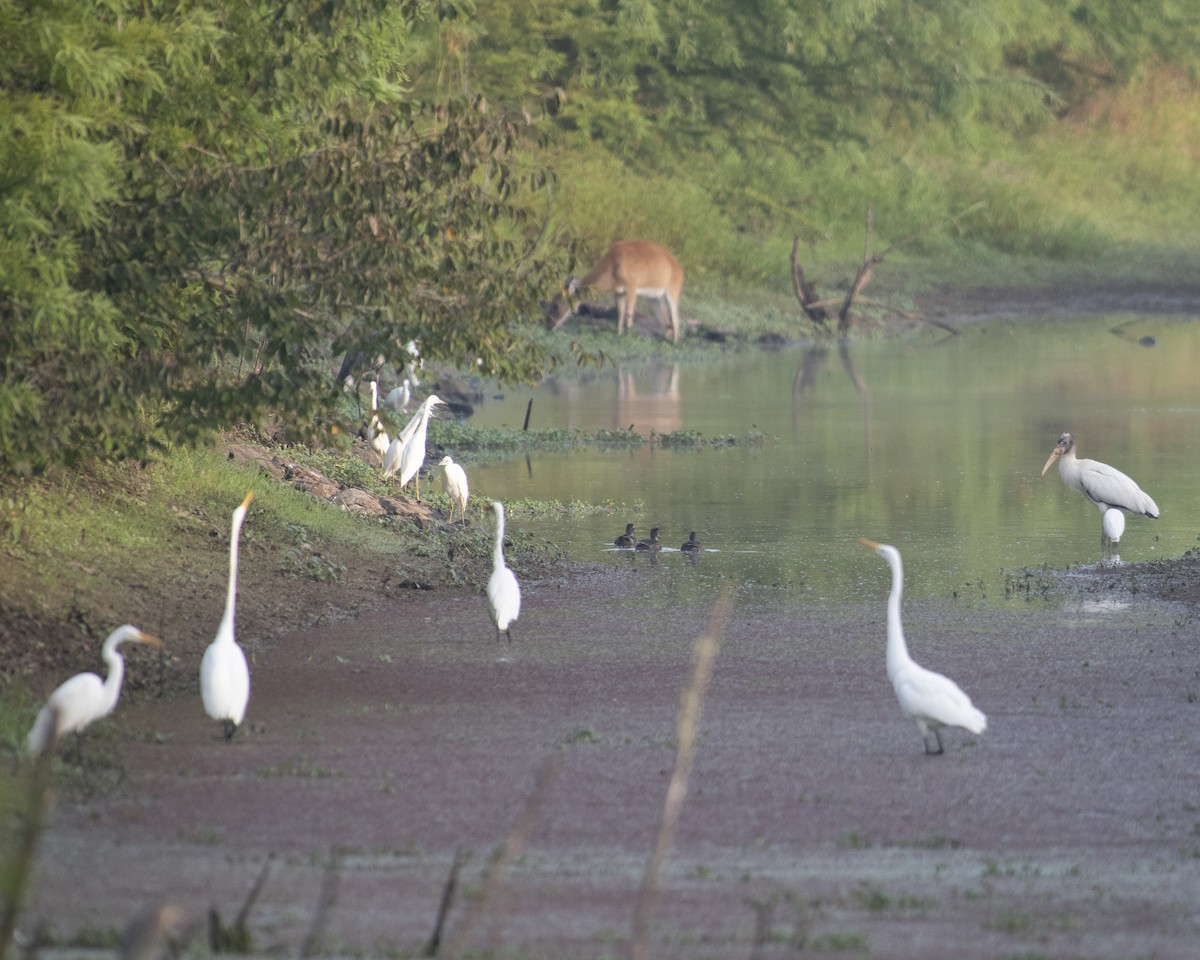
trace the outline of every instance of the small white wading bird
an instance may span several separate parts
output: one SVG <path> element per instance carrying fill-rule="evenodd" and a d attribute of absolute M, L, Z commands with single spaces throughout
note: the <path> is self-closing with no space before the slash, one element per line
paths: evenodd
<path fill-rule="evenodd" d="M 1069 433 L 1062 433 L 1042 470 L 1042 476 L 1057 458 L 1061 478 L 1066 485 L 1084 494 L 1104 514 L 1113 509 L 1155 518 L 1159 517 L 1159 508 L 1153 499 L 1141 489 L 1135 481 L 1114 467 L 1089 459 L 1080 459 L 1076 457 L 1074 437 Z M 1114 540 L 1109 531 L 1110 525 L 1116 530 L 1116 521 L 1103 517 L 1102 522 L 1102 551 L 1109 547 Z M 1117 536 L 1117 540 L 1125 526 L 1122 518 Z"/>
<path fill-rule="evenodd" d="M 40 711 L 28 736 L 27 747 L 31 756 L 37 756 L 52 748 L 61 737 L 70 733 L 79 733 L 91 724 L 112 712 L 118 701 L 124 674 L 124 659 L 118 649 L 123 642 L 136 642 L 162 647 L 162 641 L 143 632 L 134 626 L 126 624 L 113 631 L 103 643 L 102 657 L 109 669 L 106 679 L 102 680 L 97 674 L 89 672 L 77 674 L 60 685 L 51 695 Z"/>
<path fill-rule="evenodd" d="M 225 610 L 215 638 L 203 655 L 200 672 L 200 686 L 203 705 L 208 716 L 223 723 L 225 740 L 231 740 L 244 718 L 250 691 L 250 679 L 247 661 L 242 648 L 236 643 L 234 626 L 240 531 L 253 495 L 251 490 L 233 514 L 231 530 L 229 577 Z"/>
<path fill-rule="evenodd" d="M 411 480 L 415 482 L 416 499 L 420 501 L 419 486 L 419 471 L 424 462 L 426 454 L 426 441 L 428 422 L 434 407 L 444 402 L 435 395 L 430 395 L 422 404 L 415 416 L 416 425 L 410 437 L 405 440 L 400 456 L 399 469 L 401 491 Z"/>
<path fill-rule="evenodd" d="M 411 401 L 412 391 L 411 379 L 405 378 L 401 385 L 392 389 L 387 395 L 385 399 L 385 406 L 396 411 L 405 411 Z"/>
<path fill-rule="evenodd" d="M 962 727 L 975 734 L 983 733 L 987 725 L 986 716 L 974 706 L 968 696 L 949 678 L 920 666 L 909 656 L 903 632 L 900 609 L 903 586 L 903 571 L 900 553 L 895 547 L 860 538 L 859 542 L 881 556 L 888 562 L 892 575 L 892 585 L 887 604 L 887 641 L 886 654 L 887 672 L 903 712 L 915 721 L 922 734 L 926 754 L 942 754 L 943 748 L 939 731 L 941 727 L 952 726 Z M 938 749 L 930 751 L 928 735 L 932 730 Z"/>
<path fill-rule="evenodd" d="M 518 619 L 521 599 L 519 583 L 513 571 L 506 566 L 503 553 L 503 544 L 505 529 L 505 516 L 503 504 L 494 501 L 493 508 L 497 518 L 497 526 L 493 556 L 493 571 L 488 581 L 486 589 L 489 613 L 497 631 L 497 641 L 502 631 L 511 642 L 510 625 Z"/>
<path fill-rule="evenodd" d="M 462 466 L 454 462 L 448 454 L 442 458 L 438 465 L 442 470 L 442 484 L 443 488 L 450 498 L 451 505 L 449 522 L 453 524 L 454 508 L 457 503 L 460 509 L 461 519 L 465 521 L 465 511 L 468 503 L 469 493 L 467 476 Z"/>
<path fill-rule="evenodd" d="M 371 412 L 371 417 L 368 427 L 368 439 L 372 446 L 378 454 L 382 465 L 390 444 L 390 439 L 378 415 L 379 408 L 378 403 L 378 386 L 376 381 L 372 380 L 370 386 L 372 399 Z"/>

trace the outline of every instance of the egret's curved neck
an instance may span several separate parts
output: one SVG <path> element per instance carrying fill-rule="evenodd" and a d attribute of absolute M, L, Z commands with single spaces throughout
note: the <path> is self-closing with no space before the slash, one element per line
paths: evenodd
<path fill-rule="evenodd" d="M 103 684 L 104 701 L 104 713 L 110 712 L 115 706 L 118 700 L 123 680 L 124 668 L 124 660 L 117 647 L 119 643 L 115 643 L 110 646 L 106 643 L 103 653 L 103 658 L 109 669 Z"/>
<path fill-rule="evenodd" d="M 239 507 L 234 513 L 231 533 L 229 578 L 226 603 L 221 625 L 222 629 L 218 631 L 218 636 L 227 635 L 232 641 L 236 599 L 240 530 L 245 517 L 246 511 L 244 507 Z"/>
<path fill-rule="evenodd" d="M 886 654 L 888 676 L 893 675 L 896 670 L 911 662 L 904 637 L 901 616 L 901 601 L 903 586 L 903 574 L 901 558 L 897 555 L 887 557 L 892 571 L 892 584 L 887 606 L 887 649 Z"/>
<path fill-rule="evenodd" d="M 372 380 L 371 383 L 372 405 L 372 413 L 378 413 L 378 387 L 376 381 Z"/>
<path fill-rule="evenodd" d="M 503 508 L 497 512 L 497 528 L 493 554 L 494 560 L 494 565 L 497 569 L 504 566 L 503 543 L 505 532 L 505 518 Z"/>

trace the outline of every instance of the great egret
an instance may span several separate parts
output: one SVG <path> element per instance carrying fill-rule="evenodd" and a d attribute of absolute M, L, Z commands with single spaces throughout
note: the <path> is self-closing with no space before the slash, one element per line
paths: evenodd
<path fill-rule="evenodd" d="M 1159 508 L 1152 498 L 1141 489 L 1135 481 L 1114 467 L 1089 459 L 1079 459 L 1076 455 L 1074 437 L 1069 433 L 1062 433 L 1042 470 L 1042 476 L 1058 458 L 1060 476 L 1066 485 L 1081 492 L 1105 514 L 1112 508 L 1153 518 L 1159 517 Z M 1108 527 L 1116 522 L 1102 519 L 1103 537 L 1109 537 Z"/>
<path fill-rule="evenodd" d="M 390 439 L 378 415 L 379 408 L 378 399 L 378 383 L 372 379 L 370 386 L 372 399 L 371 412 L 371 417 L 368 427 L 368 440 L 379 455 L 382 465 L 390 444 Z"/>
<path fill-rule="evenodd" d="M 89 725 L 113 711 L 119 698 L 124 672 L 124 659 L 118 649 L 123 642 L 137 642 L 162 647 L 162 641 L 127 623 L 113 631 L 103 643 L 102 658 L 109 667 L 107 677 L 102 681 L 97 674 L 89 672 L 77 674 L 60 685 L 50 696 L 39 712 L 27 739 L 28 752 L 34 757 L 52 748 L 63 735 L 84 730 Z"/>
<path fill-rule="evenodd" d="M 423 402 L 409 420 L 398 436 L 393 439 L 384 458 L 383 469 L 383 476 L 386 480 L 400 471 L 403 453 L 404 449 L 417 430 L 421 422 L 425 407 Z"/>
<path fill-rule="evenodd" d="M 435 406 L 444 402 L 435 395 L 430 395 L 423 403 L 418 413 L 418 422 L 411 436 L 405 443 L 400 456 L 400 488 L 404 489 L 410 480 L 415 481 L 416 500 L 420 501 L 419 488 L 419 471 L 424 462 L 426 454 L 426 438 L 429 419 Z"/>
<path fill-rule="evenodd" d="M 636 551 L 647 551 L 656 552 L 660 550 L 662 545 L 658 537 L 660 527 L 653 527 L 650 532 L 649 538 L 644 540 L 638 540 L 635 546 Z"/>
<path fill-rule="evenodd" d="M 251 490 L 233 513 L 231 529 L 229 576 L 225 609 L 214 641 L 208 646 L 201 661 L 200 684 L 202 702 L 208 716 L 223 723 L 226 740 L 230 740 L 243 721 L 250 693 L 250 679 L 247 661 L 243 650 L 235 641 L 234 624 L 240 531 L 253 495 Z"/>
<path fill-rule="evenodd" d="M 457 502 L 460 509 L 461 519 L 465 521 L 465 512 L 468 501 L 469 492 L 467 476 L 462 466 L 457 463 L 447 454 L 439 461 L 438 465 L 442 470 L 442 485 L 450 500 L 450 522 L 453 523 L 454 506 Z"/>
<path fill-rule="evenodd" d="M 624 534 L 619 535 L 614 541 L 614 545 L 618 547 L 630 548 L 636 546 L 637 540 L 633 533 L 635 524 L 627 522 Z"/>
<path fill-rule="evenodd" d="M 497 501 L 492 503 L 497 520 L 497 525 L 493 555 L 493 570 L 487 584 L 486 591 L 490 616 L 496 627 L 498 640 L 502 631 L 511 642 L 510 625 L 518 619 L 521 598 L 519 584 L 513 571 L 506 566 L 503 553 L 503 544 L 505 529 L 505 514 L 503 504 Z"/>
<path fill-rule="evenodd" d="M 686 552 L 703 552 L 704 548 L 702 543 L 697 540 L 695 531 L 691 531 L 689 535 L 689 539 L 681 545 L 680 550 Z"/>
<path fill-rule="evenodd" d="M 974 706 L 968 696 L 949 678 L 920 666 L 909 655 L 903 632 L 900 609 L 903 586 L 903 573 L 901 555 L 895 547 L 860 538 L 859 542 L 884 558 L 891 568 L 892 584 L 887 605 L 887 641 L 886 654 L 887 672 L 903 712 L 915 722 L 921 732 L 926 754 L 942 754 L 943 750 L 939 729 L 945 726 L 958 726 L 976 734 L 984 733 L 987 723 L 985 715 Z M 937 750 L 929 750 L 928 733 L 932 729 L 937 745 Z"/>

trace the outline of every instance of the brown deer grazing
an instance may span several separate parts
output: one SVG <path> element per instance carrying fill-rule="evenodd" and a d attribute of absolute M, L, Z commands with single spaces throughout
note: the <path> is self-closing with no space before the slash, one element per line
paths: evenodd
<path fill-rule="evenodd" d="M 673 340 L 679 344 L 682 330 L 678 309 L 678 302 L 684 278 L 683 268 L 675 257 L 659 244 L 646 240 L 615 242 L 594 269 L 581 279 L 570 277 L 559 294 L 545 307 L 553 329 L 558 329 L 574 311 L 570 300 L 584 289 L 615 293 L 618 313 L 618 335 L 633 325 L 636 301 L 639 296 L 666 300 Z"/>

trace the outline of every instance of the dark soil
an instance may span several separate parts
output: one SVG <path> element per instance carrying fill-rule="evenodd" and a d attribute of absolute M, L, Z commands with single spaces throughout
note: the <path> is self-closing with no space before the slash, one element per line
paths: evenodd
<path fill-rule="evenodd" d="M 97 607 L 49 618 L 9 585 L 0 591 L 0 651 L 9 674 L 40 690 L 78 669 L 94 669 L 103 625 L 131 619 L 170 638 L 170 657 L 135 650 L 120 710 L 88 733 L 81 763 L 57 763 L 53 807 L 22 928 L 75 946 L 102 943 L 143 910 L 177 903 L 185 939 L 202 940 L 209 907 L 229 926 L 265 869 L 265 883 L 248 911 L 246 952 L 416 956 L 430 935 L 455 857 L 464 858 L 445 924 L 442 954 L 555 958 L 624 956 L 674 759 L 676 710 L 709 609 L 662 606 L 641 596 L 646 570 L 529 570 L 513 643 L 497 643 L 480 594 L 483 572 L 454 588 L 443 556 L 401 576 L 349 551 L 329 558 L 345 568 L 336 582 L 297 582 L 245 550 L 238 609 L 239 637 L 254 659 L 249 725 L 229 744 L 201 712 L 194 679 L 223 597 L 227 518 L 211 517 L 207 533 L 178 547 L 204 559 L 147 577 L 132 573 L 109 611 Z M 654 915 L 653 957 L 872 956 L 902 958 L 1193 958 L 1200 927 L 1200 627 L 1200 558 L 1186 558 L 1062 576 L 1045 602 L 1016 600 L 1000 611 L 926 602 L 905 609 L 913 655 L 959 680 L 990 719 L 982 737 L 948 731 L 944 757 L 925 757 L 917 729 L 900 715 L 883 669 L 884 595 L 836 612 L 735 603 L 702 717 L 696 764 Z M 994 305 L 960 297 L 929 304 L 943 320 L 1012 312 L 1025 294 L 1002 293 Z M 1123 290 L 1132 311 L 1154 302 L 1198 294 Z M 508 841 L 510 857 L 489 874 L 490 856 Z"/>

